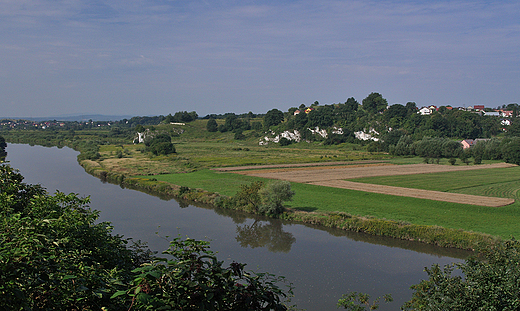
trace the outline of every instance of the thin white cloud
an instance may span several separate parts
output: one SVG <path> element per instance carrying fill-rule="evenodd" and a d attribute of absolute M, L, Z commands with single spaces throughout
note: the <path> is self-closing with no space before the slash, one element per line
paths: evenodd
<path fill-rule="evenodd" d="M 305 101 L 335 102 L 353 96 L 360 100 L 371 91 L 379 91 L 392 102 L 421 101 L 426 104 L 442 101 L 476 101 L 484 96 L 486 102 L 514 100 L 520 95 L 513 80 L 520 69 L 520 23 L 517 17 L 520 7 L 517 1 L 348 1 L 330 0 L 318 1 L 266 1 L 262 2 L 133 0 L 97 1 L 50 1 L 0 0 L 0 33 L 3 39 L 0 45 L 2 77 L 11 77 L 9 88 L 0 86 L 0 91 L 12 100 L 29 102 L 38 96 L 26 88 L 28 83 L 42 83 L 49 89 L 39 106 L 45 111 L 54 107 L 72 112 L 80 109 L 74 105 L 91 104 L 86 100 L 79 100 L 87 90 L 99 95 L 89 95 L 88 100 L 99 102 L 97 108 L 114 114 L 120 105 L 143 115 L 142 103 L 148 96 L 154 98 L 154 103 L 146 106 L 158 114 L 169 114 L 170 103 L 177 98 L 184 104 L 208 111 L 207 104 L 217 105 L 211 112 L 228 111 L 235 107 L 264 112 L 269 109 L 268 104 L 276 102 L 289 106 Z M 33 85 L 40 95 L 47 91 L 39 85 Z M 68 92 L 61 94 L 59 90 L 64 84 Z M 118 98 L 118 91 L 130 93 Z M 488 81 L 490 76 L 494 78 L 493 85 Z M 105 103 L 109 97 L 111 105 Z"/>

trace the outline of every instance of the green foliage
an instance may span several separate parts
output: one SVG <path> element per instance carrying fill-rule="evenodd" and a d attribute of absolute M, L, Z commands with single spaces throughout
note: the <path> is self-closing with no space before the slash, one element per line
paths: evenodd
<path fill-rule="evenodd" d="M 338 308 L 343 308 L 347 310 L 354 311 L 376 310 L 379 309 L 380 302 L 380 297 L 375 300 L 370 304 L 370 295 L 362 293 L 352 292 L 351 293 L 345 294 L 339 299 L 337 304 Z M 388 294 L 383 297 L 385 303 L 392 302 L 393 298 Z"/>
<path fill-rule="evenodd" d="M 437 163 L 440 158 L 450 158 L 459 157 L 462 152 L 462 145 L 457 141 L 452 140 L 447 138 L 429 137 L 425 137 L 418 141 L 414 142 L 412 147 L 415 154 L 422 157 L 426 159 L 430 158 L 437 159 Z"/>
<path fill-rule="evenodd" d="M 503 155 L 503 159 L 508 163 L 517 164 L 515 165 L 520 165 L 520 137 L 513 137 L 505 139 L 504 140 L 501 145 L 501 150 Z"/>
<path fill-rule="evenodd" d="M 218 128 L 218 125 L 215 119 L 211 118 L 212 119 L 209 119 L 206 125 L 206 128 L 208 132 L 217 132 Z"/>
<path fill-rule="evenodd" d="M 325 106 L 315 109 L 308 113 L 307 117 L 308 121 L 306 126 L 310 128 L 315 128 L 317 127 L 321 129 L 327 128 L 332 126 L 334 122 L 333 117 L 333 108 L 330 106 Z"/>
<path fill-rule="evenodd" d="M 75 148 L 80 151 L 80 155 L 78 155 L 78 159 L 79 161 L 87 159 L 90 160 L 97 160 L 101 158 L 101 154 L 99 152 L 99 144 L 95 141 L 89 140 L 79 141 L 76 145 L 75 143 Z"/>
<path fill-rule="evenodd" d="M 176 152 L 175 146 L 171 143 L 171 138 L 168 134 L 162 133 L 145 139 L 145 143 L 147 150 L 151 152 L 155 155 L 167 155 Z"/>
<path fill-rule="evenodd" d="M 178 111 L 180 112 L 176 112 L 173 116 L 170 114 L 164 118 L 164 122 L 169 123 L 182 123 L 187 122 L 185 123 L 191 122 L 197 119 L 198 118 L 198 114 L 194 111 L 190 112 L 184 111 Z"/>
<path fill-rule="evenodd" d="M 382 112 L 387 108 L 388 104 L 387 100 L 383 98 L 381 94 L 374 92 L 370 94 L 362 101 L 362 103 L 363 109 L 367 112 L 371 114 L 374 114 Z"/>
<path fill-rule="evenodd" d="M 261 197 L 260 199 L 259 191 L 264 185 L 262 181 L 257 181 L 250 184 L 244 184 L 240 186 L 240 190 L 233 198 L 233 202 L 234 206 L 240 207 L 240 209 L 251 212 L 255 212 L 258 211 L 259 206 L 261 202 Z"/>
<path fill-rule="evenodd" d="M 409 135 L 404 135 L 399 138 L 399 139 L 394 150 L 393 154 L 400 156 L 405 155 L 411 155 L 413 154 L 413 150 L 412 146 L 413 142 L 413 138 Z"/>
<path fill-rule="evenodd" d="M 5 150 L 5 149 L 7 146 L 6 141 L 5 143 L 5 138 L 2 136 L 0 136 L 0 162 L 4 160 L 7 154 Z"/>
<path fill-rule="evenodd" d="M 216 202 L 216 205 L 220 207 L 229 208 L 271 216 L 277 216 L 284 211 L 283 202 L 292 200 L 294 193 L 291 189 L 291 184 L 286 181 L 275 181 L 266 185 L 265 187 L 262 181 L 256 181 L 250 184 L 244 184 L 240 185 L 240 189 L 233 197 L 221 199 Z"/>
<path fill-rule="evenodd" d="M 246 136 L 244 135 L 242 130 L 240 129 L 239 129 L 235 131 L 234 139 L 237 140 L 242 140 L 246 139 Z"/>
<path fill-rule="evenodd" d="M 280 138 L 279 142 L 280 146 L 287 146 L 291 144 L 292 142 L 292 140 L 290 140 L 284 137 Z"/>
<path fill-rule="evenodd" d="M 0 165 L 1 182 L 0 187 L 0 279 L 0 306 L 6 310 L 49 310 L 53 309 L 66 310 L 96 310 L 103 306 L 113 310 L 120 310 L 121 300 L 110 300 L 111 293 L 117 290 L 122 282 L 130 278 L 130 270 L 140 264 L 144 258 L 126 248 L 126 241 L 120 237 L 112 235 L 109 223 L 96 223 L 99 214 L 87 208 L 88 199 L 79 198 L 73 194 L 66 195 L 58 191 L 54 196 L 48 195 L 41 186 L 24 184 L 22 176 L 7 165 Z"/>
<path fill-rule="evenodd" d="M 354 139 L 353 134 L 345 131 L 344 134 L 338 134 L 332 133 L 328 135 L 324 142 L 324 145 L 337 145 L 348 142 L 352 142 Z"/>
<path fill-rule="evenodd" d="M 275 126 L 279 124 L 284 121 L 284 116 L 283 112 L 277 109 L 272 109 L 268 111 L 264 117 L 264 126 L 268 128 L 272 126 Z"/>
<path fill-rule="evenodd" d="M 176 152 L 175 146 L 170 142 L 158 142 L 151 145 L 148 150 L 151 152 L 155 155 L 166 155 L 171 154 Z"/>
<path fill-rule="evenodd" d="M 519 241 L 511 240 L 490 248 L 481 250 L 478 257 L 471 257 L 463 263 L 448 265 L 442 269 L 437 265 L 425 269 L 429 278 L 411 287 L 414 291 L 412 299 L 405 304 L 404 309 L 409 310 L 514 310 L 520 309 L 520 245 Z M 463 275 L 454 272 L 459 270 Z"/>
<path fill-rule="evenodd" d="M 182 240 L 178 236 L 170 244 L 170 248 L 163 253 L 167 258 L 158 257 L 134 271 L 137 275 L 132 282 L 130 290 L 117 292 L 111 297 L 126 296 L 136 310 L 236 310 L 287 310 L 283 300 L 288 296 L 277 284 L 284 282 L 283 278 L 264 273 L 249 273 L 244 270 L 244 264 L 234 262 L 228 267 L 223 267 L 223 262 L 218 260 L 212 251 L 208 250 L 209 246 L 208 242 L 190 239 Z M 292 293 L 291 284 L 287 292 Z"/>
<path fill-rule="evenodd" d="M 295 192 L 291 190 L 291 186 L 290 182 L 286 181 L 275 181 L 268 184 L 258 192 L 260 196 L 262 204 L 260 205 L 259 210 L 260 213 L 270 216 L 276 216 L 280 214 L 284 211 L 283 203 L 286 201 L 291 201 L 293 196 L 294 196 Z"/>

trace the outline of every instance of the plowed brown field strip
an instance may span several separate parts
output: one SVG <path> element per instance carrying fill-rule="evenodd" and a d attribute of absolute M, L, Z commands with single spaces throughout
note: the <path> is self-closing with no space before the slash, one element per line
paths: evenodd
<path fill-rule="evenodd" d="M 479 169 L 511 167 L 512 165 L 505 163 L 497 163 L 497 164 L 462 166 L 454 166 L 427 164 L 397 165 L 380 165 L 357 165 L 326 167 L 307 167 L 285 168 L 262 170 L 236 171 L 239 174 L 275 179 L 285 180 L 293 182 L 304 183 L 339 188 L 386 194 L 450 202 L 486 206 L 497 207 L 511 204 L 515 201 L 511 199 L 479 196 L 424 190 L 351 182 L 344 180 L 364 177 L 398 175 L 403 175 L 459 171 Z"/>

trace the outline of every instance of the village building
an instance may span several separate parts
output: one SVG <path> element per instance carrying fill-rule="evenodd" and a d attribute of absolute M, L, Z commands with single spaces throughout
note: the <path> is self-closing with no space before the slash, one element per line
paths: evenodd
<path fill-rule="evenodd" d="M 476 142 L 475 140 L 471 139 L 464 139 L 466 140 L 462 140 L 461 142 L 463 149 L 467 149 L 472 147 Z"/>

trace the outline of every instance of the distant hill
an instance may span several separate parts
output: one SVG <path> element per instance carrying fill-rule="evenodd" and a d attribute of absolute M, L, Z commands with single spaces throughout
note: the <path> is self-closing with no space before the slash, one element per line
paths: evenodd
<path fill-rule="evenodd" d="M 118 121 L 124 119 L 129 119 L 133 117 L 129 115 L 110 115 L 92 114 L 87 115 L 64 115 L 60 116 L 38 117 L 4 117 L 0 118 L 1 119 L 19 119 L 35 121 L 46 121 L 50 120 L 63 121 L 86 121 L 90 120 L 97 121 Z"/>

